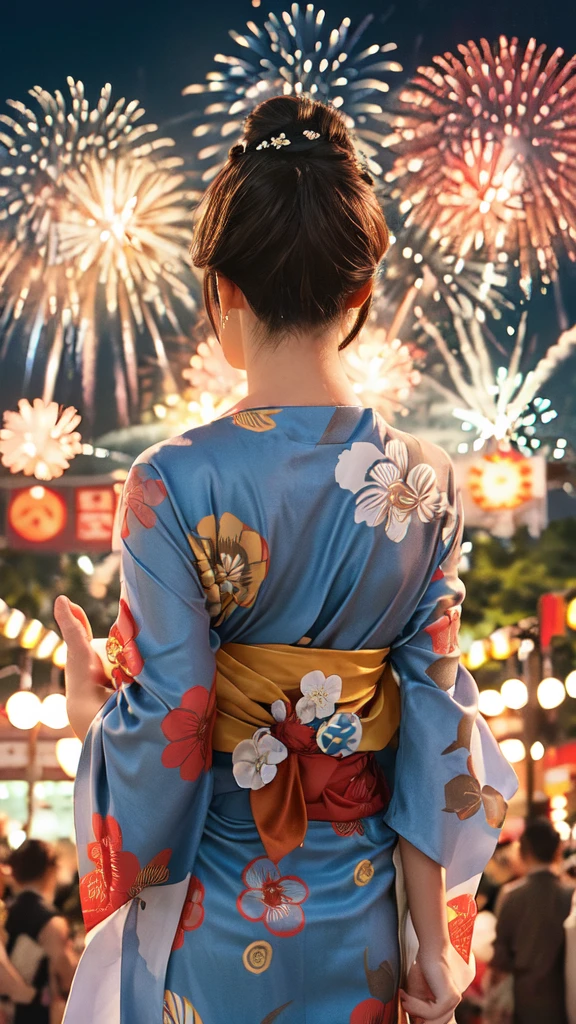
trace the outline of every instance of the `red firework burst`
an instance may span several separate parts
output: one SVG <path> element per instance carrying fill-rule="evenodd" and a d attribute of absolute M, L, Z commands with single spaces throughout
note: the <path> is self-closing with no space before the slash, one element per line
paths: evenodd
<path fill-rule="evenodd" d="M 397 156 L 387 179 L 394 184 L 393 197 L 398 199 L 408 224 L 415 225 L 445 249 L 464 257 L 472 250 L 483 250 L 489 259 L 519 260 L 524 288 L 528 290 L 536 268 L 546 283 L 556 272 L 558 251 L 562 243 L 570 258 L 576 262 L 576 56 L 565 62 L 562 48 L 546 56 L 547 47 L 531 39 L 523 51 L 516 40 L 502 36 L 493 51 L 485 39 L 458 46 L 458 55 L 449 53 L 434 58 L 432 66 L 419 68 L 414 80 L 399 94 L 399 108 L 392 121 L 393 132 L 385 142 Z"/>

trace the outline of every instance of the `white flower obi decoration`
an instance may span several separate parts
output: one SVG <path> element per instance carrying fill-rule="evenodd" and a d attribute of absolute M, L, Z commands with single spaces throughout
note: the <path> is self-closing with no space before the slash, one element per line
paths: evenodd
<path fill-rule="evenodd" d="M 237 784 L 244 789 L 259 790 L 272 781 L 277 773 L 277 765 L 287 758 L 288 751 L 285 745 L 271 734 L 269 728 L 263 727 L 256 731 L 251 739 L 239 741 L 232 754 L 233 772 Z"/>
<path fill-rule="evenodd" d="M 316 736 L 317 744 L 322 752 L 331 756 L 338 756 L 342 758 L 349 756 L 358 750 L 362 736 L 362 724 L 357 714 L 346 712 L 337 712 L 328 721 L 321 724 L 318 729 Z"/>
<path fill-rule="evenodd" d="M 429 464 L 421 463 L 408 470 L 408 449 L 404 441 L 397 439 L 387 442 L 384 454 L 371 442 L 357 442 L 339 456 L 335 472 L 336 481 L 343 488 L 357 495 L 356 502 L 355 521 L 373 527 L 382 523 L 389 538 L 396 543 L 403 541 L 414 513 L 424 523 L 442 517 L 448 508 L 447 494 L 439 491 L 435 470 Z"/>
<path fill-rule="evenodd" d="M 302 724 L 308 724 L 317 718 L 326 718 L 334 714 L 336 702 L 340 699 L 342 691 L 342 680 L 340 676 L 336 675 L 325 676 L 321 670 L 315 670 L 306 674 L 301 680 L 300 688 L 303 695 L 298 701 L 295 708 L 297 716 Z"/>

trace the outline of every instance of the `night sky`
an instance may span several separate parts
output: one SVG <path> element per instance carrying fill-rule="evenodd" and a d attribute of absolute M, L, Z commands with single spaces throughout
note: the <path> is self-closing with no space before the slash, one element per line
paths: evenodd
<path fill-rule="evenodd" d="M 181 98 L 181 88 L 193 81 L 200 81 L 210 67 L 214 51 L 236 49 L 226 34 L 230 27 L 240 31 L 248 17 L 260 21 L 271 0 L 265 0 L 258 11 L 246 0 L 182 3 L 177 0 L 137 3 L 133 0 L 102 0 L 98 3 L 37 0 L 22 3 L 12 0 L 2 6 L 3 49 L 0 65 L 0 98 L 25 98 L 26 90 L 36 83 L 50 90 L 64 86 L 67 74 L 82 79 L 92 100 L 105 80 L 112 83 L 115 96 L 138 97 L 149 113 L 159 123 L 190 110 L 190 98 Z M 576 51 L 576 9 L 569 3 L 528 0 L 489 0 L 472 4 L 463 0 L 405 0 L 392 6 L 377 0 L 328 0 L 324 5 L 330 25 L 346 14 L 356 19 L 372 11 L 377 15 L 366 37 L 375 41 L 396 40 L 399 45 L 399 58 L 408 71 L 441 50 L 452 48 L 461 41 L 485 35 L 491 42 L 501 33 L 518 35 L 524 42 L 532 35 L 554 47 L 560 45 L 570 54 Z M 289 4 L 273 3 L 276 12 Z"/>
<path fill-rule="evenodd" d="M 34 0 L 25 3 L 5 0 L 2 16 L 3 50 L 0 65 L 0 110 L 4 98 L 27 100 L 27 89 L 37 84 L 52 92 L 59 88 L 67 96 L 66 75 L 83 80 L 91 106 L 96 102 L 101 86 L 109 80 L 113 88 L 113 102 L 122 96 L 139 99 L 146 108 L 148 120 L 155 121 L 177 139 L 179 152 L 187 157 L 193 149 L 187 115 L 194 110 L 194 98 L 180 95 L 185 85 L 203 80 L 216 52 L 240 53 L 228 35 L 230 27 L 241 32 L 248 18 L 261 23 L 270 6 L 278 13 L 289 4 L 278 0 L 263 0 L 258 10 L 247 0 L 227 0 L 184 3 L 174 0 L 137 3 L 133 0 L 102 0 L 98 3 Z M 491 43 L 501 34 L 517 35 L 524 45 L 532 35 L 552 48 L 561 45 L 569 56 L 576 52 L 576 8 L 567 2 L 526 0 L 480 0 L 474 5 L 461 0 L 402 0 L 393 7 L 378 0 L 326 0 L 326 25 L 335 26 L 348 14 L 355 23 L 371 12 L 376 15 L 365 35 L 366 43 L 397 41 L 399 58 L 408 75 L 439 52 L 456 49 L 457 43 L 486 36 Z M 558 373 L 546 389 L 562 416 L 558 425 L 569 438 L 576 438 L 576 420 L 573 397 L 573 374 Z M 545 305 L 538 315 L 538 346 L 544 349 L 555 341 L 559 330 Z M 576 316 L 576 275 L 572 274 L 563 286 L 568 316 Z"/>

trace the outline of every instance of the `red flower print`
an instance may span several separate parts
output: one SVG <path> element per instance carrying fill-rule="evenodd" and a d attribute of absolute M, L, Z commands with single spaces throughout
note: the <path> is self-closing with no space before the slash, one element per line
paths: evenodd
<path fill-rule="evenodd" d="M 120 825 L 114 817 L 94 814 L 92 820 L 95 841 L 88 844 L 88 857 L 95 863 L 95 869 L 80 879 L 80 896 L 86 929 L 89 930 L 139 893 L 148 886 L 165 882 L 169 878 L 168 863 L 172 852 L 169 848 L 161 851 L 142 870 L 135 854 L 122 849 L 123 841 Z"/>
<path fill-rule="evenodd" d="M 243 873 L 242 880 L 246 888 L 237 899 L 237 908 L 244 918 L 251 921 L 262 921 L 269 932 L 280 937 L 292 937 L 304 929 L 305 919 L 301 904 L 309 897 L 309 889 L 305 883 L 294 876 L 281 876 L 278 868 L 268 857 L 259 857 L 248 864 Z"/>
<path fill-rule="evenodd" d="M 184 693 L 180 707 L 171 710 L 162 721 L 162 731 L 170 743 L 163 751 L 161 760 L 163 765 L 168 768 L 180 767 L 180 778 L 189 781 L 195 781 L 202 771 L 208 771 L 212 763 L 212 733 L 214 724 L 216 705 L 215 680 L 209 690 L 202 686 L 195 686 Z"/>
<path fill-rule="evenodd" d="M 122 497 L 122 518 L 121 537 L 125 538 L 129 536 L 134 517 L 144 528 L 151 528 L 155 525 L 157 518 L 153 508 L 161 503 L 167 497 L 167 488 L 161 479 L 146 477 L 146 466 L 138 465 L 132 469 L 126 481 Z"/>
<path fill-rule="evenodd" d="M 451 655 L 458 647 L 458 638 L 460 622 L 460 612 L 459 608 L 452 608 L 432 623 L 425 627 L 425 631 L 431 636 L 434 653 L 444 655 Z"/>
<path fill-rule="evenodd" d="M 182 910 L 178 926 L 172 947 L 172 951 L 176 950 L 182 947 L 184 943 L 185 932 L 197 929 L 202 923 L 204 919 L 204 909 L 203 902 L 205 894 L 205 890 L 203 885 L 194 874 L 190 879 L 185 901 Z"/>
<path fill-rule="evenodd" d="M 363 1001 L 354 1008 L 350 1016 L 349 1024 L 393 1024 L 396 1019 L 396 1000 L 394 999 L 385 1004 L 380 1000 L 376 998 L 370 998 Z"/>
<path fill-rule="evenodd" d="M 112 676 L 117 690 L 123 683 L 131 683 L 136 676 L 140 673 L 144 665 L 144 661 L 140 653 L 135 639 L 139 631 L 126 601 L 122 597 L 120 600 L 118 617 L 111 629 L 106 644 L 106 651 L 109 662 L 113 665 Z"/>

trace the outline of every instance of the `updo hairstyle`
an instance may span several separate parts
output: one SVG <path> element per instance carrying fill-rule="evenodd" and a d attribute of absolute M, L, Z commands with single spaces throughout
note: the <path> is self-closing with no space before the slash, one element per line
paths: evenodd
<path fill-rule="evenodd" d="M 343 118 L 336 109 L 304 97 L 275 97 L 259 104 L 246 119 L 244 142 L 231 148 L 228 161 L 207 189 L 198 211 L 191 252 L 192 264 L 205 270 L 204 297 L 209 318 L 218 336 L 221 320 L 216 280 L 218 270 L 238 286 L 272 341 L 290 332 L 326 328 L 343 318 L 347 297 L 372 279 L 389 245 L 389 235 L 384 215 L 377 200 L 370 175 L 360 165 Z M 361 306 L 352 329 L 339 347 L 343 348 L 356 337 L 368 317 L 370 297 Z M 275 148 L 269 141 L 283 133 L 292 143 Z M 319 138 L 310 138 L 302 133 L 319 133 Z"/>

